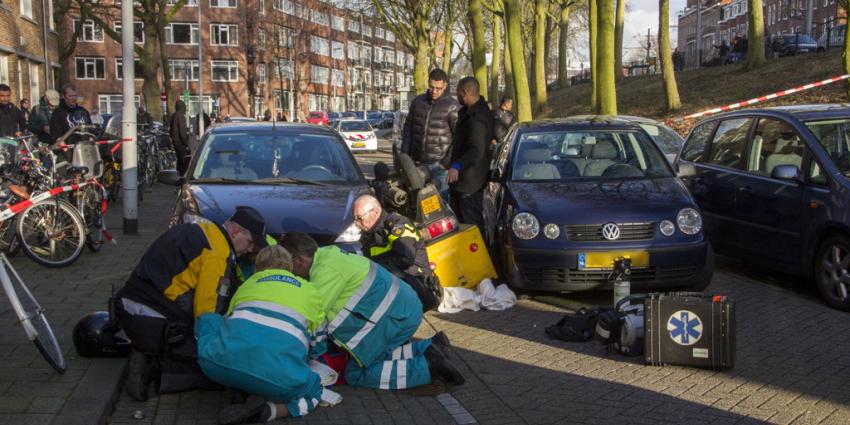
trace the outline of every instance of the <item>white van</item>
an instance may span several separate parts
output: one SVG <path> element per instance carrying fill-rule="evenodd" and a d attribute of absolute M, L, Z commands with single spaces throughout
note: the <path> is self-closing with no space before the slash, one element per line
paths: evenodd
<path fill-rule="evenodd" d="M 830 49 L 843 48 L 845 40 L 846 24 L 834 26 L 830 31 L 825 32 L 817 41 L 817 52 L 823 52 L 828 48 Z M 829 36 L 829 43 L 827 43 L 827 36 Z"/>

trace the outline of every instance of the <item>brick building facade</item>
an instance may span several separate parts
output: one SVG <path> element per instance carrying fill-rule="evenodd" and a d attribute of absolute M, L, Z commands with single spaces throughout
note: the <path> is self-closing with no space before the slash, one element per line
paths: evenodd
<path fill-rule="evenodd" d="M 52 16 L 53 0 L 8 0 L 0 3 L 0 66 L 0 83 L 9 85 L 12 90 L 12 101 L 19 105 L 20 100 L 24 98 L 30 99 L 35 106 L 46 89 L 54 87 L 55 71 L 58 66 L 57 34 L 54 29 L 54 23 L 52 19 L 43 20 L 44 16 Z"/>
<path fill-rule="evenodd" d="M 274 116 L 277 112 L 302 118 L 312 110 L 331 110 L 394 109 L 408 101 L 412 87 L 413 56 L 403 49 L 393 33 L 385 28 L 379 19 L 350 12 L 320 1 L 308 0 L 200 0 L 202 19 L 198 32 L 198 0 L 190 0 L 175 16 L 165 32 L 173 88 L 180 92 L 187 89 L 190 94 L 190 114 L 197 111 L 198 75 L 202 73 L 205 109 L 216 114 L 238 116 L 261 115 L 267 108 Z M 80 102 L 87 108 L 98 106 L 102 113 L 116 113 L 121 109 L 121 46 L 92 21 L 66 25 L 70 32 L 76 25 L 85 25 L 74 54 L 66 65 L 82 97 Z M 198 41 L 203 48 L 203 71 L 198 66 Z M 143 42 L 141 22 L 135 23 L 138 42 Z M 106 16 L 103 20 L 114 26 L 116 19 Z M 137 93 L 141 92 L 142 80 L 136 80 Z M 249 95 L 249 81 L 253 82 L 254 96 Z"/>

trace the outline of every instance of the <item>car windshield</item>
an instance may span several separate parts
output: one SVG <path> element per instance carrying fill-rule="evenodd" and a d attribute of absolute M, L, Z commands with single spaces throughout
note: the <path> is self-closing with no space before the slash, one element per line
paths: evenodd
<path fill-rule="evenodd" d="M 828 154 L 831 160 L 845 177 L 850 177 L 850 118 L 845 119 L 818 121 L 811 121 L 804 123 L 815 136 L 820 144 Z"/>
<path fill-rule="evenodd" d="M 685 140 L 673 130 L 665 126 L 653 124 L 639 124 L 650 136 L 659 148 L 665 155 L 670 154 L 675 155 L 679 153 Z"/>
<path fill-rule="evenodd" d="M 814 39 L 807 35 L 794 35 L 790 36 L 786 36 L 785 39 L 786 43 L 791 44 L 791 45 L 795 44 L 799 36 L 799 42 L 802 46 L 802 44 L 814 44 L 816 43 Z"/>
<path fill-rule="evenodd" d="M 325 134 L 305 133 L 277 134 L 265 132 L 222 132 L 208 134 L 191 176 L 196 182 L 249 183 L 305 183 L 347 185 L 358 185 L 363 183 L 361 175 L 347 148 L 334 137 Z"/>
<path fill-rule="evenodd" d="M 561 181 L 604 180 L 615 180 L 619 179 L 672 177 L 672 172 L 667 162 L 649 137 L 644 132 L 635 130 L 615 131 L 572 131 L 529 133 L 524 133 L 519 137 L 514 155 L 512 180 L 521 181 L 556 180 Z"/>
<path fill-rule="evenodd" d="M 346 132 L 357 131 L 371 131 L 370 125 L 365 121 L 341 121 L 340 124 L 340 131 Z"/>

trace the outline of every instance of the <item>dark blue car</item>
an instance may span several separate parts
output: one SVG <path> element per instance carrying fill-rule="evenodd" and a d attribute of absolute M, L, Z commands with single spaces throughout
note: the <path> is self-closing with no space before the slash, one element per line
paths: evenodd
<path fill-rule="evenodd" d="M 737 111 L 720 115 L 702 122 L 693 129 L 684 146 L 677 164 L 679 173 L 703 211 L 707 236 L 718 252 L 791 273 L 815 278 L 820 294 L 830 306 L 850 310 L 850 273 L 850 181 L 850 108 L 845 105 L 809 105 Z"/>
<path fill-rule="evenodd" d="M 513 287 L 527 290 L 568 291 L 611 288 L 608 278 L 617 257 L 629 257 L 632 261 L 631 283 L 634 290 L 677 288 L 701 289 L 709 284 L 713 273 L 713 252 L 703 233 L 701 214 L 695 202 L 640 122 L 624 117 L 601 117 L 585 116 L 557 120 L 537 121 L 516 125 L 499 149 L 493 163 L 490 182 L 485 191 L 485 219 L 494 257 L 501 273 Z"/>

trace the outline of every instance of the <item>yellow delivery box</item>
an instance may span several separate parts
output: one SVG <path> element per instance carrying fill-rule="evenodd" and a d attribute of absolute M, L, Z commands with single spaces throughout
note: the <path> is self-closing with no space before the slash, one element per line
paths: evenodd
<path fill-rule="evenodd" d="M 426 249 L 429 260 L 433 265 L 435 273 L 444 287 L 462 287 L 474 290 L 484 278 L 496 279 L 497 275 L 485 243 L 477 226 L 466 224 L 461 224 L 458 232 L 453 233 L 445 237 L 428 242 Z"/>

